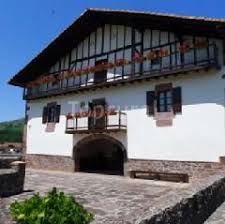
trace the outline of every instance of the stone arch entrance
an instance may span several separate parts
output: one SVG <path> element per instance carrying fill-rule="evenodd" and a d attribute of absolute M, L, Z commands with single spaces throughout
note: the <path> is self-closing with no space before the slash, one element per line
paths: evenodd
<path fill-rule="evenodd" d="M 124 163 L 127 158 L 126 150 L 122 143 L 114 138 L 107 135 L 101 134 L 95 134 L 84 138 L 78 142 L 74 148 L 75 172 L 83 172 L 102 173 L 107 174 L 124 175 Z"/>

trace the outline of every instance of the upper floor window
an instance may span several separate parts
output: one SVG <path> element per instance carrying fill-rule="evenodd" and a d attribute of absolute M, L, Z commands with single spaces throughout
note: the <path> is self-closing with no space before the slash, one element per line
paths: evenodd
<path fill-rule="evenodd" d="M 57 105 L 56 103 L 51 103 L 49 104 L 43 108 L 42 122 L 43 124 L 48 123 L 59 123 L 60 119 L 61 107 L 61 105 Z"/>
<path fill-rule="evenodd" d="M 157 112 L 171 112 L 172 110 L 172 90 L 170 89 L 166 90 L 165 90 L 157 92 Z"/>
<path fill-rule="evenodd" d="M 154 116 L 156 113 L 173 112 L 174 114 L 183 112 L 182 111 L 182 98 L 181 87 L 172 88 L 172 84 L 164 84 L 156 86 L 155 91 L 148 91 L 147 94 L 147 114 L 150 115 Z"/>
<path fill-rule="evenodd" d="M 101 83 L 106 81 L 107 77 L 107 70 L 105 69 L 100 69 L 101 67 L 101 65 L 105 64 L 103 63 L 108 63 L 108 60 L 106 59 L 102 59 L 104 60 L 100 60 L 96 61 L 95 66 L 98 67 L 99 65 L 99 71 L 96 71 L 94 75 L 94 83 Z"/>

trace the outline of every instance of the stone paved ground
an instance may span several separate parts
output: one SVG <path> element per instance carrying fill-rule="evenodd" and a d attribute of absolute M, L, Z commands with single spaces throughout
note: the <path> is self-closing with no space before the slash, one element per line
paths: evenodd
<path fill-rule="evenodd" d="M 21 200 L 31 195 L 35 192 L 45 193 L 55 186 L 67 193 L 72 195 L 90 211 L 95 214 L 95 220 L 93 224 L 132 224 L 143 215 L 147 213 L 149 214 L 158 204 L 162 204 L 163 200 L 170 201 L 170 195 L 176 195 L 184 193 L 190 188 L 190 184 L 184 184 L 152 181 L 148 180 L 135 180 L 123 177 L 81 173 L 71 174 L 66 173 L 29 170 L 26 176 L 25 192 L 23 194 L 2 199 L 1 201 L 0 208 L 1 217 L 0 224 L 10 224 L 12 223 L 9 218 L 9 204 L 16 199 Z"/>
<path fill-rule="evenodd" d="M 225 224 L 225 203 L 223 203 L 209 218 L 205 223 L 206 224 Z"/>

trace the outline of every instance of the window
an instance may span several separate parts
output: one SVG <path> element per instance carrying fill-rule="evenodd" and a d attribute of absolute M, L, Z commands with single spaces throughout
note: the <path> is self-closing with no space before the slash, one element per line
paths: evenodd
<path fill-rule="evenodd" d="M 172 110 L 172 90 L 165 90 L 163 91 L 159 91 L 157 94 L 157 112 L 171 112 Z"/>
<path fill-rule="evenodd" d="M 48 105 L 44 107 L 43 111 L 42 122 L 43 124 L 48 123 L 59 123 L 60 119 L 61 106 L 56 104 L 57 103 L 52 103 L 48 104 Z"/>
<path fill-rule="evenodd" d="M 174 114 L 181 113 L 182 111 L 182 92 L 181 87 L 177 87 L 173 88 L 171 83 L 167 84 L 163 84 L 157 85 L 154 91 L 149 91 L 146 93 L 146 97 L 147 115 L 151 116 L 155 116 L 155 112 L 161 113 L 166 112 L 173 112 Z"/>
<path fill-rule="evenodd" d="M 50 106 L 48 109 L 48 123 L 54 123 L 55 119 L 55 113 L 56 107 L 54 106 Z"/>
<path fill-rule="evenodd" d="M 105 82 L 107 78 L 107 70 L 103 68 L 101 70 L 101 65 L 103 65 L 109 62 L 108 61 L 107 59 L 102 59 L 104 60 L 100 60 L 96 61 L 95 65 L 100 68 L 98 72 L 97 70 L 94 74 L 94 83 L 97 83 L 95 84 Z"/>

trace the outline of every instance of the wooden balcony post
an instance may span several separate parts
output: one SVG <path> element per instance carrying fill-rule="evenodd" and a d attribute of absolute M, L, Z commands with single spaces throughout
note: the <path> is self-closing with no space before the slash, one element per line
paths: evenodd
<path fill-rule="evenodd" d="M 23 100 L 25 98 L 26 94 L 26 88 L 24 88 L 23 91 Z"/>
<path fill-rule="evenodd" d="M 218 62 L 218 49 L 216 45 L 217 44 L 212 45 L 214 46 L 214 59 L 217 64 Z"/>
<path fill-rule="evenodd" d="M 119 111 L 119 129 L 121 129 L 121 111 Z"/>
<path fill-rule="evenodd" d="M 176 56 L 178 56 L 177 43 L 175 43 L 175 66 L 177 70 L 178 62 L 178 57 Z"/>
<path fill-rule="evenodd" d="M 74 126 L 75 130 L 78 130 L 78 117 L 76 115 L 75 120 L 75 125 Z"/>
<path fill-rule="evenodd" d="M 209 39 L 207 37 L 207 60 L 209 64 L 210 62 L 210 50 Z"/>
<path fill-rule="evenodd" d="M 109 124 L 108 115 L 108 110 L 105 115 L 105 129 L 107 129 Z"/>
<path fill-rule="evenodd" d="M 68 118 L 66 116 L 66 131 L 68 128 Z"/>
<path fill-rule="evenodd" d="M 198 64 L 197 63 L 197 51 L 195 46 L 196 44 L 196 39 L 197 38 L 193 37 L 193 41 L 194 49 L 193 47 L 194 51 L 194 65 Z"/>

